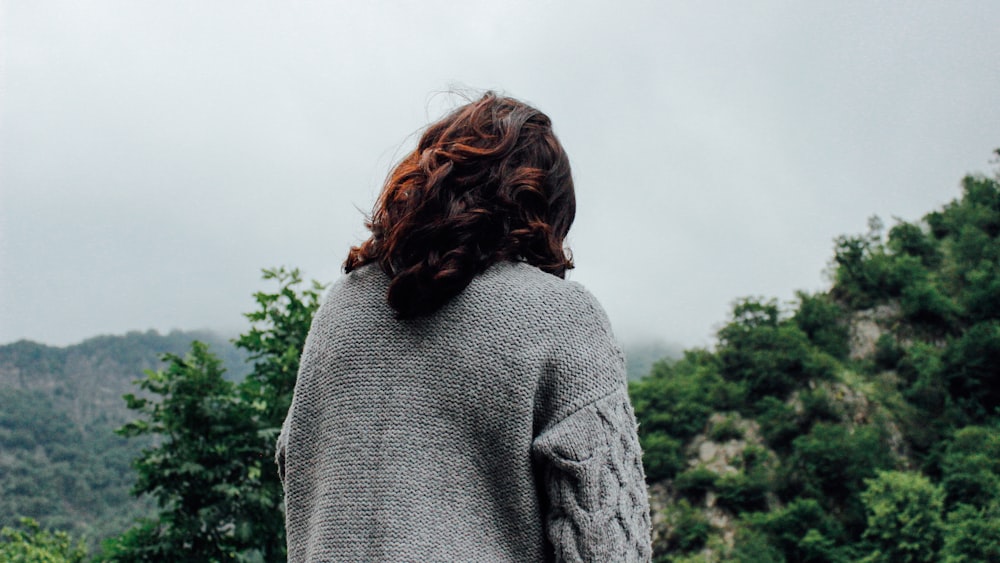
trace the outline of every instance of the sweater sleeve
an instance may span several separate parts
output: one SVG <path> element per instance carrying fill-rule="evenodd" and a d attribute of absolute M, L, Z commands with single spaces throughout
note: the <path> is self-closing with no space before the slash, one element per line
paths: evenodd
<path fill-rule="evenodd" d="M 546 530 L 557 560 L 569 562 L 610 561 L 645 562 L 651 559 L 651 521 L 635 416 L 625 389 L 621 388 L 583 407 L 551 427 L 533 441 L 532 450 L 540 469 L 547 498 L 545 520 Z"/>

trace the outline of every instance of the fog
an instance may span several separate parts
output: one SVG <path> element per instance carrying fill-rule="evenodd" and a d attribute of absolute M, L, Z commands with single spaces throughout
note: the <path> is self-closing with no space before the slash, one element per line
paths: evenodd
<path fill-rule="evenodd" d="M 865 231 L 868 216 L 913 220 L 958 196 L 958 182 L 966 172 L 991 172 L 990 151 L 1000 146 L 1000 4 L 993 2 L 716 3 L 535 1 L 497 2 L 83 2 L 23 0 L 0 5 L 0 343 L 26 338 L 60 346 L 98 334 L 157 328 L 241 330 L 264 267 L 287 265 L 325 283 L 336 278 L 347 250 L 366 236 L 362 223 L 390 166 L 412 146 L 421 127 L 464 100 L 448 91 L 494 89 L 532 103 L 549 114 L 573 164 L 579 212 L 569 240 L 578 267 L 569 275 L 597 294 L 621 337 L 708 346 L 735 298 L 756 294 L 790 302 L 796 290 L 823 291 L 835 236 Z"/>

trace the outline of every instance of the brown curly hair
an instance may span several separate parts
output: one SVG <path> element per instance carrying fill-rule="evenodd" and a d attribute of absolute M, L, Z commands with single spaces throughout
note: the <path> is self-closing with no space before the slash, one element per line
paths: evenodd
<path fill-rule="evenodd" d="M 568 157 L 552 130 L 550 119 L 537 109 L 514 99 L 488 92 L 477 100 L 458 108 L 426 129 L 415 150 L 402 160 L 389 175 L 367 225 L 371 238 L 351 249 L 343 266 L 346 272 L 374 262 L 391 278 L 387 299 L 401 320 L 431 314 L 460 292 L 481 272 L 498 261 L 524 261 L 561 278 L 574 265 L 563 243 L 575 216 L 575 196 Z"/>

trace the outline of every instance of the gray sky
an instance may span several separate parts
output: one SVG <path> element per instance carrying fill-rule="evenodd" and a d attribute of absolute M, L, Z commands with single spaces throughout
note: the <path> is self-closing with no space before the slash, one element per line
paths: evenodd
<path fill-rule="evenodd" d="M 368 211 L 390 165 L 415 142 L 415 132 L 457 101 L 441 93 L 453 87 L 494 88 L 534 104 L 551 116 L 574 166 L 579 213 L 569 240 L 579 266 L 569 277 L 587 285 L 605 305 L 620 336 L 707 346 L 737 296 L 762 295 L 790 301 L 796 289 L 821 290 L 835 235 L 864 232 L 868 215 L 914 219 L 958 196 L 958 181 L 967 172 L 989 172 L 991 151 L 1000 145 L 1000 2 L 630 2 L 542 1 L 204 2 L 0 0 L 0 343 L 26 338 L 61 346 L 98 334 L 140 329 L 241 329 L 264 266 L 298 266 L 310 279 L 333 280 L 349 246 L 363 240 L 362 211 Z"/>

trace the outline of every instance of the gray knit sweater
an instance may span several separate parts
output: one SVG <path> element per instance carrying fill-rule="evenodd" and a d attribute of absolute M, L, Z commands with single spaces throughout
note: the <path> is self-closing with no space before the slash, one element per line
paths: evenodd
<path fill-rule="evenodd" d="M 293 401 L 278 442 L 277 459 L 284 484 L 289 561 L 648 561 L 651 555 L 649 509 L 634 414 L 627 395 L 623 358 L 602 308 L 587 290 L 523 263 L 501 262 L 475 278 L 467 288 L 430 317 L 399 322 L 385 300 L 389 278 L 375 266 L 362 267 L 337 281 L 316 315 L 304 349 Z"/>

